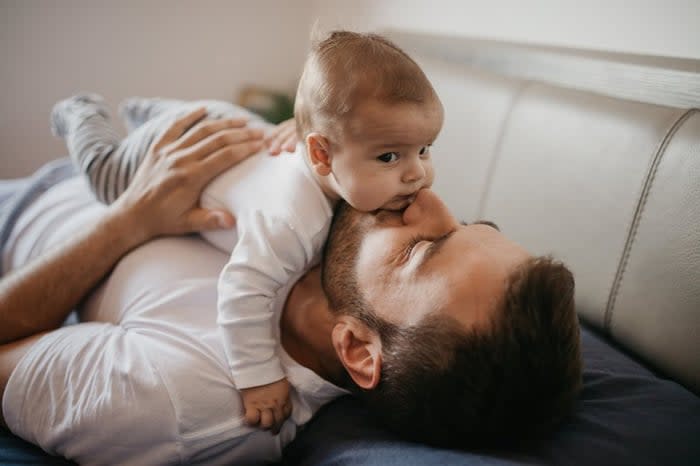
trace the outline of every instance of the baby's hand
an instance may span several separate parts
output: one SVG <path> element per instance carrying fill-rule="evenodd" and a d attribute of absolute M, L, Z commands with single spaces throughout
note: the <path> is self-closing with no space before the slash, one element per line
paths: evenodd
<path fill-rule="evenodd" d="M 286 378 L 278 381 L 265 385 L 243 389 L 241 391 L 245 412 L 245 419 L 248 425 L 255 427 L 259 427 L 266 430 L 270 430 L 275 434 L 279 433 L 282 425 L 286 419 L 290 416 L 292 409 L 291 401 L 289 398 L 289 384 Z"/>
<path fill-rule="evenodd" d="M 271 155 L 279 155 L 283 150 L 291 153 L 295 151 L 297 142 L 296 125 L 294 117 L 279 124 L 269 132 L 267 136 L 264 138 L 264 142 L 268 149 Z"/>

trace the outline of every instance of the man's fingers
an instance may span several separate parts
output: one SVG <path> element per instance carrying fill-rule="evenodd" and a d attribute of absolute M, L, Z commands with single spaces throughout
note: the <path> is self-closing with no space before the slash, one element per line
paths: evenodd
<path fill-rule="evenodd" d="M 170 150 L 173 151 L 194 146 L 196 144 L 226 129 L 242 128 L 247 124 L 247 120 L 243 118 L 231 119 L 207 120 L 199 123 L 192 127 L 173 144 L 171 145 Z"/>
<path fill-rule="evenodd" d="M 261 150 L 263 146 L 262 141 L 256 140 L 225 147 L 217 151 L 208 157 L 204 158 L 200 163 L 199 170 L 200 181 L 203 185 L 207 183 L 216 176 L 232 166 Z"/>
<path fill-rule="evenodd" d="M 232 228 L 235 224 L 235 219 L 231 213 L 220 210 L 210 210 L 202 208 L 195 208 L 188 213 L 185 223 L 185 227 L 188 231 L 201 231 Z"/>
<path fill-rule="evenodd" d="M 291 402 L 286 402 L 288 403 L 285 403 L 282 409 L 283 409 L 283 413 L 285 420 L 291 415 L 292 411 L 292 406 Z"/>
<path fill-rule="evenodd" d="M 218 150 L 226 146 L 233 145 L 252 140 L 259 140 L 262 136 L 262 131 L 257 129 L 243 128 L 234 128 L 236 129 L 221 130 L 194 144 L 191 148 L 187 149 L 182 157 L 194 160 L 198 160 L 214 154 Z"/>
<path fill-rule="evenodd" d="M 153 151 L 156 152 L 166 145 L 176 141 L 189 128 L 204 117 L 206 116 L 206 109 L 202 107 L 190 112 L 184 116 L 176 120 L 157 140 L 153 147 Z"/>

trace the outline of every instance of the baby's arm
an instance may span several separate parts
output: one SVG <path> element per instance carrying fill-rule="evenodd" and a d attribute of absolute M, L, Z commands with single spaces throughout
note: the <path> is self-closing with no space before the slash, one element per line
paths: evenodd
<path fill-rule="evenodd" d="M 219 279 L 218 294 L 218 323 L 222 330 L 226 354 L 235 385 L 241 392 L 246 412 L 246 421 L 266 427 L 273 425 L 276 431 L 291 412 L 288 384 L 277 351 L 279 339 L 276 329 L 279 321 L 274 308 L 279 290 L 304 271 L 314 256 L 310 240 L 306 241 L 297 227 L 292 227 L 287 220 L 266 218 L 259 211 L 238 218 L 239 239 L 237 244 Z"/>

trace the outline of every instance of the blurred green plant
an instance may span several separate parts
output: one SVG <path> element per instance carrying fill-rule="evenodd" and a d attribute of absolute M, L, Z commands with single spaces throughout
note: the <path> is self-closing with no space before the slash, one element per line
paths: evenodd
<path fill-rule="evenodd" d="M 258 114 L 271 123 L 276 124 L 289 119 L 293 117 L 294 111 L 294 99 L 285 93 L 263 89 L 252 86 L 244 89 L 240 94 L 238 101 L 240 105 Z"/>

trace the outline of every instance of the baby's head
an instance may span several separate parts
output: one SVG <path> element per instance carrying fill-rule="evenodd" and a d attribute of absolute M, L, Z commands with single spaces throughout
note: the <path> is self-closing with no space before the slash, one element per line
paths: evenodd
<path fill-rule="evenodd" d="M 410 57 L 390 41 L 378 35 L 337 31 L 312 46 L 297 91 L 295 111 L 299 140 L 304 142 L 312 169 L 319 175 L 330 178 L 326 187 L 360 211 L 370 211 L 382 208 L 396 210 L 407 207 L 419 189 L 432 186 L 433 176 L 430 147 L 442 127 L 443 113 L 441 102 L 422 70 Z"/>

